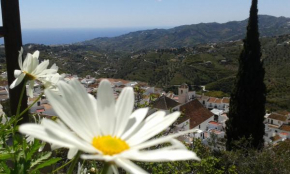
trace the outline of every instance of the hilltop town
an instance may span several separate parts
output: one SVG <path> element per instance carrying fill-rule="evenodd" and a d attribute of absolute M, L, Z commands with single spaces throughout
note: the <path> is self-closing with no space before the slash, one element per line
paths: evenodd
<path fill-rule="evenodd" d="M 201 139 L 202 143 L 216 149 L 225 149 L 225 131 L 227 116 L 229 110 L 230 98 L 228 97 L 224 97 L 220 98 L 204 95 L 205 90 L 201 93 L 196 91 L 190 91 L 189 86 L 185 83 L 177 85 L 177 94 L 171 91 L 165 92 L 163 89 L 148 85 L 148 83 L 143 82 L 109 78 L 116 100 L 124 87 L 133 87 L 135 92 L 135 109 L 142 107 L 149 107 L 148 115 L 150 115 L 157 111 L 164 111 L 168 114 L 175 111 L 180 111 L 182 114 L 172 128 L 165 130 L 165 133 L 174 133 L 191 129 L 197 129 L 198 132 L 181 137 L 179 139 L 191 145 L 195 137 Z M 274 145 L 281 141 L 284 141 L 290 138 L 290 111 L 280 111 L 265 114 L 265 136 L 264 134 L 265 145 Z M 77 75 L 65 74 L 63 79 L 66 83 L 73 79 L 78 79 L 86 89 L 88 94 L 96 95 L 98 91 L 98 85 L 103 78 L 98 79 L 88 75 L 84 77 L 78 77 Z M 30 113 L 49 118 L 57 118 L 57 112 L 56 114 L 44 94 L 39 101 L 30 108 Z M 32 104 L 37 97 L 42 94 L 43 88 L 37 83 L 34 84 L 34 98 L 28 98 L 28 105 Z M 0 98 L 3 103 L 9 98 L 8 88 L 7 84 L 3 83 L 0 87 Z M 5 73 L 3 73 L 1 78 L 5 78 Z M 3 115 L 3 106 L 1 112 Z"/>

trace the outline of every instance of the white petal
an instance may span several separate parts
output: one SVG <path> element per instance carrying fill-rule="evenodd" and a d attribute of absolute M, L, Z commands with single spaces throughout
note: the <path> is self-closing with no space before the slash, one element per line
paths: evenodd
<path fill-rule="evenodd" d="M 117 166 L 114 165 L 110 165 L 110 167 L 111 167 L 114 174 L 119 174 Z"/>
<path fill-rule="evenodd" d="M 151 138 L 159 133 L 165 129 L 172 124 L 178 118 L 180 114 L 179 112 L 175 112 L 171 114 L 164 117 L 165 113 L 163 112 L 157 111 L 157 112 L 146 119 L 144 124 L 135 134 L 128 138 L 127 143 L 131 146 L 133 146 L 143 142 Z"/>
<path fill-rule="evenodd" d="M 25 76 L 25 74 L 23 73 L 19 75 L 18 78 L 15 79 L 10 86 L 10 89 L 12 89 L 20 84 Z"/>
<path fill-rule="evenodd" d="M 70 84 L 75 91 L 79 91 L 78 92 L 74 94 L 74 100 L 78 100 L 79 101 L 78 106 L 82 108 L 83 108 L 82 116 L 84 121 L 87 126 L 88 124 L 88 128 L 93 135 L 96 136 L 100 135 L 100 129 L 99 122 L 97 114 L 97 101 L 92 95 L 88 94 L 83 86 L 79 81 L 74 79 L 70 81 Z"/>
<path fill-rule="evenodd" d="M 112 135 L 115 127 L 116 122 L 115 113 L 115 100 L 111 86 L 110 82 L 107 80 L 102 80 L 99 86 L 97 96 L 97 115 L 99 119 L 102 132 L 105 135 Z"/>
<path fill-rule="evenodd" d="M 58 71 L 58 66 L 55 65 L 57 64 L 53 64 L 50 69 L 54 69 L 54 70 Z"/>
<path fill-rule="evenodd" d="M 61 148 L 63 147 L 53 144 L 51 144 L 51 149 L 54 150 Z"/>
<path fill-rule="evenodd" d="M 137 145 L 133 147 L 130 148 L 133 149 L 142 149 L 154 146 L 160 144 L 164 143 L 171 142 L 172 139 L 180 136 L 183 135 L 191 133 L 198 132 L 198 130 L 196 129 L 190 129 L 192 130 L 183 131 L 175 134 L 171 134 L 160 138 L 150 140 L 141 144 Z"/>
<path fill-rule="evenodd" d="M 89 160 L 100 160 L 108 162 L 112 162 L 113 161 L 117 158 L 115 154 L 115 156 L 103 155 L 95 154 L 97 155 L 92 155 L 82 154 L 81 157 L 82 159 Z"/>
<path fill-rule="evenodd" d="M 45 70 L 46 70 L 49 64 L 49 60 L 45 60 L 39 64 L 33 71 L 32 73 L 31 71 L 32 74 L 37 75 L 44 71 Z"/>
<path fill-rule="evenodd" d="M 70 148 L 68 152 L 67 157 L 69 159 L 71 159 L 77 154 L 78 150 L 79 149 L 71 148 Z"/>
<path fill-rule="evenodd" d="M 183 143 L 176 139 L 173 139 L 169 141 L 171 142 L 169 143 L 173 144 L 171 146 L 162 148 L 163 149 L 168 149 L 166 150 L 173 149 L 187 149 L 187 148 Z"/>
<path fill-rule="evenodd" d="M 42 145 L 38 150 L 38 152 L 42 152 L 46 144 L 47 143 L 42 143 Z"/>
<path fill-rule="evenodd" d="M 113 165 L 110 165 L 109 169 L 108 169 L 106 174 L 113 174 L 113 170 L 111 166 Z"/>
<path fill-rule="evenodd" d="M 17 78 L 21 75 L 22 71 L 20 70 L 14 70 L 14 77 Z"/>
<path fill-rule="evenodd" d="M 19 132 L 32 136 L 36 138 L 47 142 L 52 143 L 59 146 L 68 148 L 72 148 L 75 146 L 73 146 L 68 142 L 65 141 L 61 139 L 56 138 L 51 136 L 46 132 L 44 127 L 42 125 L 32 124 L 24 124 L 19 127 Z"/>
<path fill-rule="evenodd" d="M 45 90 L 45 93 L 52 106 L 55 111 L 64 122 L 79 136 L 88 142 L 92 143 L 91 142 L 94 137 L 100 135 L 95 132 L 97 126 L 98 128 L 98 124 L 96 120 L 95 115 L 96 114 L 94 109 L 93 104 L 84 89 L 80 84 L 74 84 L 76 83 L 80 83 L 73 79 L 71 85 L 67 84 L 64 82 L 60 81 L 58 85 L 59 91 L 60 96 L 56 93 L 48 89 Z M 73 85 L 76 88 L 72 88 Z"/>
<path fill-rule="evenodd" d="M 144 170 L 129 160 L 123 159 L 122 159 L 119 158 L 115 160 L 115 163 L 119 166 L 123 168 L 128 172 L 134 174 L 150 174 Z"/>
<path fill-rule="evenodd" d="M 69 130 L 52 121 L 47 119 L 43 119 L 42 124 L 46 129 L 46 131 L 49 135 L 57 137 L 71 143 L 74 147 L 81 150 L 85 152 L 92 153 L 100 153 L 97 149 L 92 146 L 90 142 L 87 142 L 83 140 L 78 137 L 73 133 Z"/>
<path fill-rule="evenodd" d="M 40 54 L 38 50 L 34 52 L 32 56 L 33 56 L 33 57 L 38 59 L 39 58 L 39 54 Z"/>
<path fill-rule="evenodd" d="M 23 52 L 23 48 L 21 46 L 21 50 L 19 51 L 18 62 L 20 69 L 23 70 L 22 59 Z"/>
<path fill-rule="evenodd" d="M 33 98 L 34 84 L 34 80 L 30 80 L 28 90 L 28 96 L 31 98 Z"/>
<path fill-rule="evenodd" d="M 92 121 L 91 124 L 93 124 L 92 129 L 95 136 L 100 135 L 101 135 L 101 130 L 99 120 L 97 114 L 97 101 L 95 97 L 93 95 L 89 94 L 88 94 L 90 101 L 91 106 L 88 106 L 93 108 L 91 108 L 92 110 L 92 120 L 95 120 L 95 122 Z"/>
<path fill-rule="evenodd" d="M 34 70 L 36 69 L 39 64 L 39 60 L 37 58 L 33 57 L 30 66 L 29 64 L 29 68 L 28 72 L 32 74 L 33 74 Z"/>
<path fill-rule="evenodd" d="M 127 125 L 134 106 L 134 93 L 133 88 L 129 87 L 127 87 L 123 89 L 116 103 L 115 111 L 116 119 L 116 123 L 115 134 L 112 135 L 117 135 L 115 136 L 120 137 L 123 133 Z"/>
<path fill-rule="evenodd" d="M 31 64 L 33 58 L 31 54 L 29 53 L 28 53 L 23 63 L 23 69 L 22 70 L 27 72 L 30 73 L 28 70 L 30 70 L 30 67 L 29 67 Z"/>
<path fill-rule="evenodd" d="M 124 158 L 128 158 L 128 159 L 140 161 L 155 162 L 171 161 L 184 160 L 200 160 L 196 155 L 195 153 L 186 149 L 170 150 L 165 150 L 161 149 L 163 150 L 142 151 L 144 152 L 136 151 L 131 151 L 131 153 L 129 153 L 123 154 Z"/>
<path fill-rule="evenodd" d="M 141 108 L 136 110 L 131 114 L 130 118 L 131 118 L 128 123 L 124 133 L 121 137 L 121 139 L 127 139 L 127 137 L 131 135 L 133 133 L 143 120 L 147 114 L 148 110 L 148 108 Z"/>
<path fill-rule="evenodd" d="M 37 75 L 39 77 L 47 77 L 53 75 L 51 74 L 56 74 L 57 72 L 57 70 L 53 69 L 45 69 L 40 72 L 38 70 Z"/>

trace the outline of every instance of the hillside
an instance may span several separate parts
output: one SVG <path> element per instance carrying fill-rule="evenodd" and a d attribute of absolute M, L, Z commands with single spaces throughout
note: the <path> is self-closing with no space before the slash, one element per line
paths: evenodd
<path fill-rule="evenodd" d="M 194 47 L 190 47 L 175 49 L 160 49 L 152 51 L 141 51 L 132 55 L 130 59 L 127 57 L 122 58 L 113 66 L 118 70 L 113 77 L 144 81 L 150 84 L 166 88 L 171 86 L 180 84 L 185 82 L 190 84 L 199 85 L 206 85 L 206 89 L 222 91 L 230 94 L 238 67 L 238 62 L 237 60 L 242 49 L 242 41 L 236 41 L 234 42 L 226 42 L 214 44 L 202 44 Z M 279 36 L 261 39 L 262 49 L 262 56 L 266 73 L 265 80 L 267 87 L 267 109 L 290 109 L 290 39 L 290 35 Z"/>
<path fill-rule="evenodd" d="M 217 23 L 203 23 L 190 25 L 186 25 L 177 27 L 170 29 L 158 29 L 148 30 L 133 32 L 117 37 L 109 38 L 98 38 L 83 42 L 78 44 L 83 45 L 93 45 L 101 49 L 113 51 L 135 51 L 145 49 L 177 48 L 184 47 L 191 47 L 199 44 L 206 43 L 233 41 L 243 39 L 245 35 L 247 23 L 247 19 L 242 21 L 234 21 L 221 24 Z M 268 37 L 271 36 L 281 35 L 290 33 L 290 18 L 280 17 L 276 17 L 265 15 L 259 15 L 259 24 L 261 37 L 266 36 Z"/>

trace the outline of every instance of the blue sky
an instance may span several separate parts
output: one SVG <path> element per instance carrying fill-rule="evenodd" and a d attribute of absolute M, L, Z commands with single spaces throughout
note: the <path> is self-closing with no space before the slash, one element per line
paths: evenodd
<path fill-rule="evenodd" d="M 128 28 L 132 27 L 141 28 L 151 27 L 165 28 L 188 24 L 194 24 L 202 22 L 217 22 L 221 23 L 236 20 L 242 20 L 248 17 L 251 0 L 20 0 L 20 5 L 22 28 Z M 290 0 L 259 0 L 259 13 L 269 15 L 290 17 Z"/>

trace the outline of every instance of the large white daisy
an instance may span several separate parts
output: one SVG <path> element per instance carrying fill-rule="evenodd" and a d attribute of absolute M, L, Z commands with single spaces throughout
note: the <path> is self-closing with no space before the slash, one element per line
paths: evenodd
<path fill-rule="evenodd" d="M 97 96 L 97 100 L 91 95 L 87 94 L 83 86 L 76 80 L 72 80 L 69 85 L 64 82 L 58 82 L 59 93 L 57 94 L 48 89 L 44 91 L 53 108 L 67 127 L 62 126 L 50 120 L 43 120 L 42 125 L 30 124 L 25 124 L 20 126 L 19 130 L 20 132 L 60 146 L 79 150 L 85 153 L 80 156 L 84 159 L 90 159 L 103 160 L 107 162 L 113 163 L 112 167 L 113 171 L 117 172 L 115 165 L 122 167 L 127 171 L 134 174 L 147 172 L 130 161 L 131 160 L 156 162 L 163 161 L 188 160 L 192 159 L 199 160 L 195 153 L 189 150 L 180 142 L 174 138 L 189 132 L 193 132 L 193 130 L 188 131 L 153 139 L 151 138 L 164 130 L 169 126 L 179 117 L 180 113 L 176 112 L 166 116 L 165 112 L 161 111 L 156 112 L 146 118 L 148 108 L 137 109 L 132 114 L 134 103 L 134 93 L 131 87 L 124 88 L 116 102 L 113 93 L 110 83 L 106 80 L 102 81 L 99 86 Z M 162 143 L 169 143 L 172 145 L 153 150 L 148 150 L 149 147 L 155 146 Z"/>
<path fill-rule="evenodd" d="M 33 98 L 34 81 L 37 80 L 42 81 L 42 80 L 47 78 L 47 77 L 57 73 L 58 68 L 55 64 L 49 69 L 47 69 L 47 68 L 49 64 L 49 60 L 45 60 L 39 64 L 39 60 L 38 59 L 39 55 L 39 51 L 36 51 L 32 54 L 28 53 L 23 63 L 22 60 L 23 48 L 20 49 L 18 60 L 20 70 L 15 70 L 14 73 L 15 78 L 16 78 L 10 86 L 11 90 L 12 89 L 21 83 L 25 77 L 28 81 L 29 85 L 28 90 L 28 95 Z"/>

